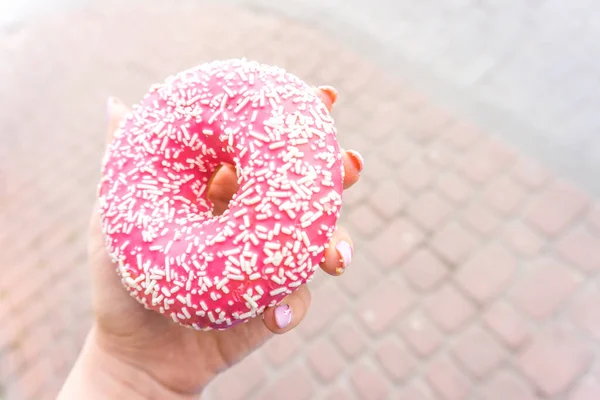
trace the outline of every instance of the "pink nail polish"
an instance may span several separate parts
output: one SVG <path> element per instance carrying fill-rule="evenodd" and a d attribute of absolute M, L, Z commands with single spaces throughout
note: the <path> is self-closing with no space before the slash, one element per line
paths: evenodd
<path fill-rule="evenodd" d="M 347 153 L 350 157 L 355 167 L 358 171 L 359 173 L 363 170 L 364 164 L 364 160 L 361 154 L 358 152 L 354 150 L 347 150 Z"/>
<path fill-rule="evenodd" d="M 342 268 L 345 268 L 349 266 L 352 260 L 352 249 L 348 242 L 344 241 L 341 241 L 336 244 L 336 249 L 340 257 L 340 260 L 342 264 Z M 337 268 L 336 271 L 337 273 Z M 338 275 L 340 274 L 339 272 Z"/>
<path fill-rule="evenodd" d="M 276 325 L 281 329 L 286 328 L 290 323 L 292 319 L 292 312 L 291 307 L 287 304 L 281 304 L 275 308 L 274 312 Z"/>

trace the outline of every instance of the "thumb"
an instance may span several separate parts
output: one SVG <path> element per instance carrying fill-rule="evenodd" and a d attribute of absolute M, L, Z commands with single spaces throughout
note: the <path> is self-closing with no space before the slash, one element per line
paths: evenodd
<path fill-rule="evenodd" d="M 114 97 L 109 97 L 107 104 L 107 115 L 108 119 L 107 136 L 106 138 L 107 144 L 111 142 L 117 130 L 129 111 L 128 107 L 119 99 Z"/>

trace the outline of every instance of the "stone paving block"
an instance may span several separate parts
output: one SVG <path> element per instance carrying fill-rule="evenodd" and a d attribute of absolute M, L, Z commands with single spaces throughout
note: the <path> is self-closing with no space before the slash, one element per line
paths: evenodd
<path fill-rule="evenodd" d="M 300 366 L 294 366 L 288 369 L 276 380 L 271 381 L 265 389 L 261 390 L 254 398 L 268 400 L 278 400 L 282 398 L 293 400 L 311 400 L 315 394 L 315 384 L 311 377 L 307 368 Z"/>
<path fill-rule="evenodd" d="M 355 308 L 357 315 L 366 328 L 374 335 L 380 334 L 389 329 L 400 315 L 411 307 L 415 300 L 414 296 L 408 285 L 399 279 L 393 279 L 389 277 L 373 287 L 362 296 L 356 304 Z"/>
<path fill-rule="evenodd" d="M 495 242 L 491 242 L 480 248 L 465 264 L 458 269 L 455 275 L 455 279 L 465 293 L 481 304 L 487 304 L 501 294 L 511 281 L 515 275 L 518 265 L 515 259 L 502 245 Z"/>
<path fill-rule="evenodd" d="M 406 380 L 417 366 L 417 361 L 398 339 L 391 335 L 389 335 L 382 339 L 376 349 L 376 358 L 379 363 L 387 374 L 393 381 Z"/>
<path fill-rule="evenodd" d="M 388 270 L 398 266 L 422 241 L 424 237 L 423 231 L 406 219 L 397 218 L 384 229 L 370 240 L 369 249 L 372 255 L 382 269 Z"/>
<path fill-rule="evenodd" d="M 588 204 L 589 200 L 586 195 L 571 185 L 563 181 L 556 181 L 551 184 L 531 202 L 525 212 L 525 219 L 544 234 L 551 237 L 555 237 L 564 231 L 566 227 L 572 224 Z"/>
<path fill-rule="evenodd" d="M 325 400 L 353 400 L 358 399 L 350 389 L 339 387 L 334 387 L 329 389 L 328 387 L 327 392 L 323 398 Z"/>
<path fill-rule="evenodd" d="M 481 379 L 487 376 L 503 361 L 505 354 L 503 349 L 492 335 L 482 328 L 477 326 L 472 326 L 458 336 L 452 346 L 452 354 L 456 359 L 468 372 L 472 376 L 477 379 Z"/>
<path fill-rule="evenodd" d="M 426 385 L 419 382 L 412 382 L 408 385 L 399 390 L 394 392 L 391 397 L 392 400 L 403 400 L 407 399 L 416 400 L 432 400 L 437 398 L 433 393 L 431 389 Z"/>
<path fill-rule="evenodd" d="M 407 210 L 407 214 L 422 228 L 427 231 L 432 231 L 442 223 L 448 216 L 452 210 L 452 207 L 439 195 L 433 191 L 425 191 L 415 198 Z"/>
<path fill-rule="evenodd" d="M 365 165 L 372 165 L 372 168 L 364 169 L 361 173 L 361 178 L 366 180 L 375 185 L 381 181 L 392 178 L 394 174 L 394 170 L 390 164 L 384 160 L 378 154 L 368 153 L 363 156 Z"/>
<path fill-rule="evenodd" d="M 507 399 L 516 400 L 534 400 L 539 398 L 536 393 L 536 391 L 532 388 L 522 379 L 512 372 L 507 370 L 501 370 L 494 374 L 483 386 L 479 393 L 482 400 L 503 400 Z"/>
<path fill-rule="evenodd" d="M 584 272 L 589 273 L 594 273 L 600 269 L 600 237 L 595 235 L 584 227 L 576 227 L 566 233 L 556 244 L 556 248 L 559 254 L 567 261 L 572 263 L 578 267 Z"/>
<path fill-rule="evenodd" d="M 491 236 L 501 223 L 501 218 L 492 211 L 489 206 L 480 200 L 474 200 L 465 207 L 460 213 L 460 221 L 467 227 L 473 230 L 481 236 L 483 237 L 487 237 Z"/>
<path fill-rule="evenodd" d="M 367 238 L 370 237 L 381 229 L 385 224 L 384 220 L 375 213 L 369 204 L 361 204 L 351 211 L 347 218 L 349 229 Z"/>
<path fill-rule="evenodd" d="M 331 329 L 331 339 L 344 355 L 350 360 L 354 359 L 362 354 L 367 347 L 369 342 L 369 336 L 366 335 L 363 328 L 359 325 L 357 323 L 354 318 L 348 318 L 344 320 L 338 320 Z"/>
<path fill-rule="evenodd" d="M 310 345 L 306 352 L 307 361 L 310 368 L 321 382 L 328 383 L 338 377 L 346 365 L 344 358 L 339 353 L 332 342 L 326 338 L 322 337 Z"/>
<path fill-rule="evenodd" d="M 540 320 L 546 319 L 552 316 L 566 299 L 576 290 L 579 280 L 576 275 L 565 265 L 549 258 L 543 258 L 533 262 L 532 268 L 526 275 L 521 282 L 518 283 L 512 295 L 515 305 L 532 318 Z"/>
<path fill-rule="evenodd" d="M 504 302 L 497 302 L 490 305 L 488 309 L 482 316 L 482 321 L 490 330 L 494 334 L 507 345 L 513 348 L 517 348 L 523 345 L 530 338 L 532 329 L 526 319 L 511 304 Z"/>
<path fill-rule="evenodd" d="M 442 173 L 438 178 L 435 187 L 447 198 L 455 203 L 460 204 L 467 200 L 473 191 L 473 189 L 467 181 L 461 176 L 456 173 L 447 171 Z"/>
<path fill-rule="evenodd" d="M 421 146 L 417 145 L 400 130 L 395 132 L 380 146 L 375 147 L 377 154 L 383 157 L 388 162 L 395 166 L 399 166 L 406 162 L 410 157 L 413 154 L 421 149 Z M 398 125 L 395 129 L 402 129 Z"/>
<path fill-rule="evenodd" d="M 510 215 L 514 212 L 516 208 L 520 206 L 525 195 L 524 189 L 523 189 L 510 178 L 507 176 L 502 176 L 488 184 L 484 190 L 483 196 L 487 204 L 488 204 L 503 215 Z"/>
<path fill-rule="evenodd" d="M 519 255 L 523 257 L 538 255 L 545 244 L 546 243 L 540 234 L 539 234 L 523 222 L 518 220 L 510 222 L 503 227 L 503 231 L 501 234 L 503 243 L 504 243 Z"/>
<path fill-rule="evenodd" d="M 389 388 L 388 383 L 382 375 L 372 367 L 369 366 L 364 363 L 357 363 L 353 368 L 350 376 L 350 380 L 355 392 L 360 399 L 367 400 L 383 400 L 389 395 Z"/>
<path fill-rule="evenodd" d="M 435 176 L 436 172 L 433 166 L 421 157 L 414 157 L 410 159 L 403 165 L 398 173 L 398 178 L 404 185 L 414 191 L 421 190 L 428 186 Z"/>
<path fill-rule="evenodd" d="M 425 359 L 436 351 L 440 346 L 444 338 L 436 326 L 432 322 L 428 315 L 420 311 L 414 311 L 399 321 L 398 328 L 399 334 L 408 345 L 421 359 Z"/>
<path fill-rule="evenodd" d="M 454 285 L 447 283 L 441 287 L 435 292 L 427 296 L 424 301 L 425 307 L 433 322 L 437 324 L 441 329 L 449 333 L 455 331 L 461 327 L 474 316 L 476 310 L 474 305 Z"/>
<path fill-rule="evenodd" d="M 407 205 L 409 201 L 409 197 L 403 189 L 403 188 L 399 186 L 395 180 L 391 179 L 381 179 L 375 186 L 373 190 L 369 193 L 368 202 L 383 218 L 392 218 L 404 209 Z"/>
<path fill-rule="evenodd" d="M 575 334 L 556 329 L 537 335 L 530 344 L 518 357 L 517 364 L 521 371 L 547 396 L 556 396 L 568 389 L 576 380 L 578 376 L 586 371 L 592 360 L 592 354 L 586 344 L 577 339 Z"/>
<path fill-rule="evenodd" d="M 590 334 L 598 340 L 600 340 L 600 312 L 598 312 L 598 306 L 600 303 L 600 292 L 596 288 L 592 288 L 581 294 L 571 303 L 570 310 L 571 318 L 576 325 L 586 332 Z"/>
<path fill-rule="evenodd" d="M 429 366 L 426 376 L 429 383 L 440 398 L 447 400 L 458 400 L 467 398 L 471 385 L 468 377 L 451 361 L 447 358 L 440 358 L 433 361 Z"/>
<path fill-rule="evenodd" d="M 432 247 L 440 256 L 454 267 L 464 261 L 478 245 L 479 239 L 475 234 L 469 231 L 456 221 L 451 221 L 436 231 L 431 239 L 431 243 Z"/>
<path fill-rule="evenodd" d="M 409 283 L 419 290 L 426 291 L 431 290 L 446 278 L 449 272 L 447 266 L 430 250 L 426 248 L 421 248 L 414 253 L 404 264 L 402 268 L 403 274 Z"/>

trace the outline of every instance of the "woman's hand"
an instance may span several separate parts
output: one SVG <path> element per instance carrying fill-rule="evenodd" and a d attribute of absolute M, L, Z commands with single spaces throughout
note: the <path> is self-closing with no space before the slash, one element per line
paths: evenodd
<path fill-rule="evenodd" d="M 105 370 L 107 381 L 116 380 L 115 386 L 123 385 L 138 394 L 153 392 L 157 398 L 165 398 L 166 394 L 158 395 L 163 390 L 174 398 L 196 395 L 219 373 L 235 364 L 261 345 L 273 334 L 282 334 L 296 327 L 303 319 L 310 305 L 311 296 L 307 285 L 302 286 L 276 307 L 266 309 L 262 316 L 224 331 L 201 332 L 179 326 L 170 319 L 144 308 L 126 292 L 106 251 L 100 225 L 99 215 L 96 208 L 92 216 L 89 249 L 93 280 L 93 294 L 95 322 L 81 357 L 72 375 L 79 376 L 77 369 L 93 368 L 94 362 L 90 362 L 89 358 L 96 359 L 96 368 Z M 347 232 L 339 227 L 333 236 L 320 266 L 322 270 L 331 275 L 341 275 L 352 259 L 352 242 Z M 223 166 L 215 175 L 207 191 L 208 198 L 212 201 L 216 215 L 225 211 L 232 196 L 237 190 L 237 181 L 234 167 Z M 344 188 L 348 188 L 357 182 L 362 166 L 362 158 L 357 152 L 349 151 L 343 153 L 344 171 Z M 111 99 L 108 106 L 109 123 L 107 137 L 109 143 L 128 110 L 119 100 Z M 332 88 L 322 87 L 316 92 L 330 110 L 338 95 Z M 63 398 L 76 395 L 69 388 L 75 378 L 71 376 L 63 391 Z M 145 385 L 140 389 L 134 385 Z"/>

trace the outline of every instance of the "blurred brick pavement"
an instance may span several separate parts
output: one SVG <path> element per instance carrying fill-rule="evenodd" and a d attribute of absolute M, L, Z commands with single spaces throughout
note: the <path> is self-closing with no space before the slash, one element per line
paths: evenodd
<path fill-rule="evenodd" d="M 0 249 L 0 379 L 6 400 L 45 399 L 54 396 L 77 354 L 91 320 L 85 253 L 86 226 L 93 200 L 102 149 L 107 95 L 118 95 L 130 103 L 140 98 L 150 84 L 173 72 L 210 59 L 243 56 L 281 65 L 312 83 L 335 85 L 342 95 L 335 113 L 343 146 L 360 150 L 367 160 L 362 182 L 347 193 L 343 222 L 356 237 L 357 251 L 352 267 L 340 279 L 317 279 L 313 285 L 313 307 L 298 330 L 276 339 L 213 383 L 205 397 L 209 400 L 262 399 L 319 399 L 500 400 L 545 399 L 596 400 L 600 398 L 600 205 L 584 193 L 465 121 L 456 119 L 404 83 L 389 78 L 367 61 L 312 29 L 292 21 L 221 6 L 205 6 L 187 0 L 165 6 L 156 1 L 134 2 L 125 9 L 110 1 L 81 13 L 64 13 L 11 28 L 0 35 L 0 73 L 4 80 L 0 121 Z"/>

